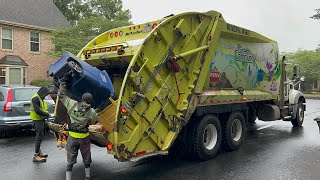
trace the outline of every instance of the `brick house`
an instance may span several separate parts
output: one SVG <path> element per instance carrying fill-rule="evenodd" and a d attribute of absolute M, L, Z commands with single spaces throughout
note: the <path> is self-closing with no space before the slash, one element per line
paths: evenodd
<path fill-rule="evenodd" d="M 39 79 L 47 79 L 47 70 L 50 64 L 56 61 L 57 58 L 49 56 L 45 53 L 54 47 L 50 39 L 52 31 L 57 28 L 61 28 L 70 27 L 69 23 L 60 11 L 55 5 L 52 0 L 0 0 L 0 84 L 29 84 L 32 80 Z"/>

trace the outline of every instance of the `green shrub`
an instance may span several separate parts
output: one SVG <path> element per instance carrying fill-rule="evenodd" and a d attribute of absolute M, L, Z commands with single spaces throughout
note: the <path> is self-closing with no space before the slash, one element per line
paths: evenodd
<path fill-rule="evenodd" d="M 41 87 L 42 86 L 47 86 L 53 83 L 49 80 L 43 79 L 34 79 L 36 80 L 32 80 L 30 83 L 30 85 L 35 86 Z"/>

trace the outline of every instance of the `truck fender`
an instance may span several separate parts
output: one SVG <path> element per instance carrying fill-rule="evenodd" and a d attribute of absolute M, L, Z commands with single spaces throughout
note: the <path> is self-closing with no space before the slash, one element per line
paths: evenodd
<path fill-rule="evenodd" d="M 289 92 L 289 104 L 293 106 L 294 106 L 293 111 L 292 118 L 296 118 L 296 114 L 298 106 L 298 103 L 301 101 L 304 105 L 304 110 L 306 110 L 306 105 L 305 107 L 306 100 L 303 93 L 297 90 L 294 90 L 294 89 Z"/>

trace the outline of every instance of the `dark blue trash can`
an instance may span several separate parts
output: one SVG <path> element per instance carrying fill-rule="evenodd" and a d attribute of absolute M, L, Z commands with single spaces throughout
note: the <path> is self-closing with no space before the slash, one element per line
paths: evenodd
<path fill-rule="evenodd" d="M 102 71 L 88 64 L 69 52 L 65 52 L 59 60 L 50 66 L 48 72 L 49 76 L 53 77 L 55 81 L 59 84 L 64 75 L 71 72 L 73 73 L 69 74 L 73 77 L 68 81 L 67 90 L 70 95 L 75 98 L 80 99 L 83 93 L 88 92 L 92 94 L 93 98 L 92 107 L 102 110 L 111 103 L 108 98 L 114 96 L 114 89 L 111 81 L 106 71 Z"/>

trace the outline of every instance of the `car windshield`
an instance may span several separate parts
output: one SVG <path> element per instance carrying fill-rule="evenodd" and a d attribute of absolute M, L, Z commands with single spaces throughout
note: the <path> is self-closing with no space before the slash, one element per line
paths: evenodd
<path fill-rule="evenodd" d="M 20 88 L 16 89 L 13 89 L 13 99 L 11 100 L 16 101 L 31 101 L 32 96 L 36 93 L 38 92 L 39 88 Z"/>

